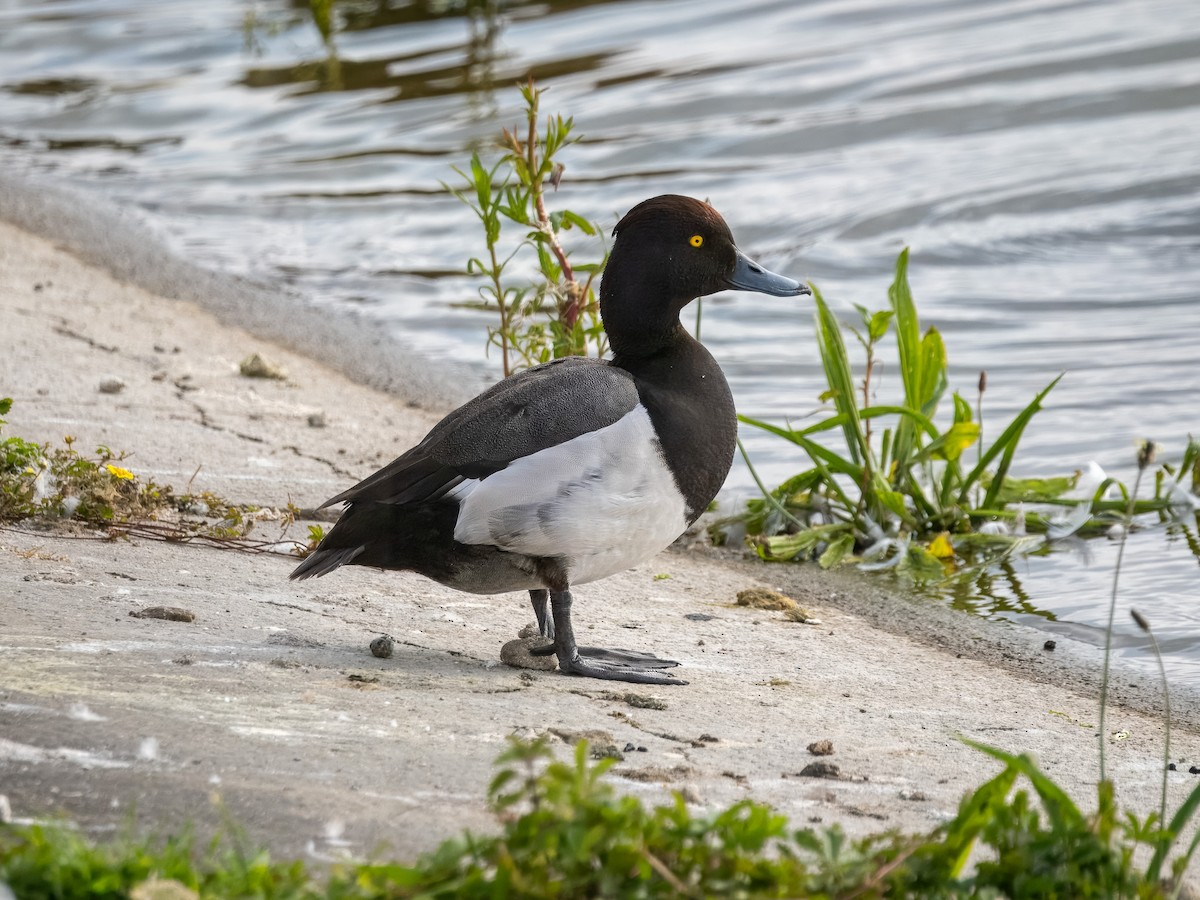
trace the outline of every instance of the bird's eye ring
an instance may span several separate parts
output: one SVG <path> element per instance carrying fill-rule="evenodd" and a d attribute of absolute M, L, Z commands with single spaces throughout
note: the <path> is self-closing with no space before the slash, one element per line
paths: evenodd
<path fill-rule="evenodd" d="M 698 248 L 702 246 L 704 241 L 703 236 L 699 234 L 695 234 L 688 240 L 692 247 Z"/>

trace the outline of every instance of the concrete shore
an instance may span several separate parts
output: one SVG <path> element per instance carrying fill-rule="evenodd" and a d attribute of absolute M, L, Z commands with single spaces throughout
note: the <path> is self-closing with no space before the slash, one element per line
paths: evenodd
<path fill-rule="evenodd" d="M 672 549 L 644 566 L 578 591 L 577 625 L 591 643 L 651 651 L 680 660 L 688 686 L 648 689 L 505 667 L 498 651 L 531 617 L 526 596 L 468 597 L 411 575 L 347 568 L 326 579 L 288 583 L 295 558 L 17 525 L 0 527 L 0 789 L 17 821 L 62 816 L 100 835 L 131 820 L 145 831 L 173 831 L 186 821 L 214 827 L 227 810 L 255 841 L 285 855 L 423 851 L 464 828 L 489 829 L 484 793 L 506 735 L 552 734 L 560 745 L 585 734 L 624 753 L 614 775 L 620 789 L 658 800 L 679 789 L 696 805 L 725 804 L 746 796 L 771 803 L 799 824 L 839 822 L 852 835 L 891 829 L 925 832 L 952 815 L 962 795 L 995 771 L 995 763 L 960 743 L 959 735 L 1036 756 L 1044 769 L 1087 809 L 1095 807 L 1099 650 L 1064 638 L 1049 652 L 1039 631 L 976 619 L 889 592 L 877 579 L 801 566 L 769 566 L 706 549 Z M 337 370 L 224 323 L 200 307 L 122 282 L 24 230 L 0 223 L 0 394 L 16 400 L 3 434 L 59 444 L 69 434 L 84 453 L 100 444 L 131 454 L 123 464 L 143 478 L 270 507 L 314 507 L 415 443 L 439 416 L 404 397 L 355 384 Z M 1164 731 L 1156 683 L 1118 665 L 1108 722 L 1108 764 L 1122 804 L 1141 815 L 1158 808 Z M 1177 806 L 1200 779 L 1200 707 L 1194 694 L 1175 697 L 1169 806 Z M 781 589 L 809 609 L 820 625 L 795 624 L 774 613 L 735 606 L 736 592 L 755 585 Z M 238 373 L 238 361 L 257 351 L 288 371 L 285 380 L 250 379 Z M 831 741 L 838 778 L 801 776 L 819 739 Z M 187 608 L 192 623 L 130 616 L 152 605 Z M 381 632 L 397 640 L 393 658 L 374 659 L 366 645 Z M 279 536 L 279 523 L 264 520 L 255 536 Z M 125 383 L 117 394 L 97 389 L 109 377 Z M 304 522 L 281 537 L 304 540 Z"/>

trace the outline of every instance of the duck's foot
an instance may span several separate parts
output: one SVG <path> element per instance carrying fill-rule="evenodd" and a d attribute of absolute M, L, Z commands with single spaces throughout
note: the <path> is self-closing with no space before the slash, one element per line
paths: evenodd
<path fill-rule="evenodd" d="M 654 655 L 622 649 L 610 649 L 587 646 L 577 646 L 576 650 L 579 656 L 595 662 L 651 669 L 667 669 L 681 665 L 678 661 L 658 657 Z M 558 652 L 554 642 L 549 642 L 530 649 L 530 656 L 548 656 Z"/>
<path fill-rule="evenodd" d="M 569 591 L 550 592 L 550 602 L 554 625 L 554 643 L 546 647 L 539 647 L 531 651 L 539 655 L 553 652 L 557 655 L 559 668 L 563 673 L 608 680 L 614 680 L 645 684 L 683 685 L 687 682 L 656 671 L 678 665 L 676 661 L 662 659 L 652 655 L 623 650 L 610 650 L 592 647 L 579 647 L 575 642 L 570 612 L 572 599 Z"/>
<path fill-rule="evenodd" d="M 612 680 L 643 684 L 676 685 L 687 685 L 687 681 L 679 679 L 652 669 L 596 660 L 582 656 L 578 652 L 573 656 L 558 655 L 559 668 L 563 673 L 607 680 Z M 670 665 L 676 665 L 671 661 L 655 660 L 659 663 L 666 662 Z"/>

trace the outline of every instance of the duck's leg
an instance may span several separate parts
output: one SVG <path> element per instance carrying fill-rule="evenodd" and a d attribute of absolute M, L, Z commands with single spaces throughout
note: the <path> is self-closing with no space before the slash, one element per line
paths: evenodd
<path fill-rule="evenodd" d="M 585 646 L 576 646 L 579 655 L 590 660 L 651 669 L 664 669 L 676 667 L 679 663 L 673 660 L 663 659 L 652 654 L 647 654 L 621 649 L 608 649 Z M 546 589 L 534 589 L 529 591 L 531 601 L 542 637 L 548 639 L 551 643 L 531 648 L 529 652 L 534 656 L 547 656 L 556 653 L 554 621 L 550 611 L 550 592 Z"/>
<path fill-rule="evenodd" d="M 529 594 L 541 636 L 553 640 L 555 635 L 554 622 L 550 612 L 549 590 L 544 589 L 530 589 Z"/>
<path fill-rule="evenodd" d="M 575 641 L 571 617 L 572 596 L 569 590 L 550 592 L 550 603 L 555 635 L 554 650 L 558 658 L 559 669 L 564 673 L 609 680 L 615 680 L 635 683 L 683 685 L 688 683 L 662 674 L 652 669 L 676 665 L 674 662 L 621 651 L 609 651 L 596 648 L 585 648 L 590 652 L 585 654 Z"/>

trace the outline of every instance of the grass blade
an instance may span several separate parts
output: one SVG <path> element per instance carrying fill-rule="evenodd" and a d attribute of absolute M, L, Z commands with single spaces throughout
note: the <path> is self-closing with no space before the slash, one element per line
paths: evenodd
<path fill-rule="evenodd" d="M 1175 837 L 1182 833 L 1189 820 L 1200 807 L 1200 784 L 1192 789 L 1183 803 L 1178 808 L 1167 826 L 1168 838 L 1160 843 L 1156 849 L 1147 870 L 1147 878 L 1156 881 L 1159 877 L 1160 871 Z M 1194 840 L 1187 854 L 1189 859 L 1196 849 L 1197 843 Z"/>
<path fill-rule="evenodd" d="M 844 417 L 842 428 L 850 457 L 855 464 L 860 464 L 869 458 L 869 452 L 859 415 L 852 372 L 838 321 L 832 314 L 819 291 L 813 287 L 813 298 L 816 306 L 817 334 L 819 350 L 832 399 L 839 414 Z"/>
<path fill-rule="evenodd" d="M 1054 379 L 1015 417 L 997 440 L 985 451 L 975 467 L 967 476 L 961 489 L 958 502 L 964 505 L 968 504 L 968 494 L 971 487 L 979 480 L 986 468 L 998 454 L 1003 453 L 1003 457 L 982 504 L 983 508 L 992 508 L 1010 465 L 1017 446 L 1025 428 L 1033 416 L 1042 409 L 1041 402 L 1066 374 L 1062 373 Z"/>

